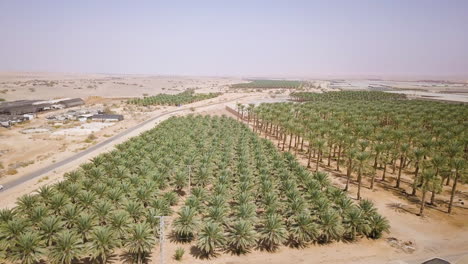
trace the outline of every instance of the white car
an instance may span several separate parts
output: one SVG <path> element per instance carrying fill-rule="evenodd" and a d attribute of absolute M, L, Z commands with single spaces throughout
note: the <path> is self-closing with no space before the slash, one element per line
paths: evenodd
<path fill-rule="evenodd" d="M 4 186 L 2 185 L 0 185 L 0 191 L 4 189 Z"/>

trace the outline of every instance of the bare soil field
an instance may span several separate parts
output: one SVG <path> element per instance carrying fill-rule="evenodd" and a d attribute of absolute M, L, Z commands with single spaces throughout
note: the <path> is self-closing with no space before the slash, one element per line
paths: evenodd
<path fill-rule="evenodd" d="M 0 97 L 8 100 L 31 99 L 45 99 L 67 97 L 79 97 L 86 98 L 91 96 L 112 97 L 141 97 L 145 95 L 155 95 L 159 93 L 165 93 L 172 94 L 180 92 L 186 89 L 194 89 L 198 92 L 219 92 L 227 89 L 230 84 L 244 82 L 239 78 L 205 77 L 165 76 L 133 75 L 116 75 L 94 74 L 64 74 L 42 73 L 0 73 Z"/>

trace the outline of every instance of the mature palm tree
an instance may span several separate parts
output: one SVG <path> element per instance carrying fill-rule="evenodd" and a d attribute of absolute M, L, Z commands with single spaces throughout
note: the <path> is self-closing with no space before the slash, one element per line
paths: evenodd
<path fill-rule="evenodd" d="M 361 198 L 361 188 L 362 176 L 362 172 L 365 166 L 365 162 L 369 157 L 370 156 L 368 152 L 362 151 L 364 152 L 360 152 L 356 155 L 357 165 L 358 178 L 357 179 L 358 183 L 357 198 L 359 201 Z"/>
<path fill-rule="evenodd" d="M 406 158 L 407 153 L 409 149 L 409 144 L 402 144 L 400 148 L 400 164 L 398 172 L 398 178 L 397 176 L 396 186 L 394 187 L 399 188 L 400 186 L 401 178 L 401 174 Z"/>
<path fill-rule="evenodd" d="M 423 216 L 423 214 L 425 206 L 425 200 L 428 187 L 430 184 L 434 179 L 435 173 L 432 169 L 426 169 L 422 172 L 421 187 L 422 197 L 421 199 L 419 215 L 422 216 Z"/>
<path fill-rule="evenodd" d="M 39 234 L 35 232 L 27 232 L 19 235 L 19 236 L 16 240 L 12 242 L 13 246 L 8 254 L 8 259 L 15 263 L 18 262 L 24 264 L 28 264 L 39 263 L 45 252 L 44 247 L 40 238 Z"/>
<path fill-rule="evenodd" d="M 425 151 L 421 149 L 415 149 L 413 152 L 415 160 L 415 169 L 414 178 L 412 186 L 412 194 L 410 195 L 416 195 L 417 184 L 419 180 L 418 175 L 419 177 L 419 173 L 420 165 L 421 161 L 425 154 Z"/>
<path fill-rule="evenodd" d="M 99 226 L 94 229 L 91 234 L 90 238 L 90 242 L 88 245 L 87 251 L 91 254 L 92 259 L 97 260 L 102 264 L 107 263 L 108 258 L 113 252 L 116 247 L 120 246 L 120 242 L 116 235 L 109 226 Z"/>
<path fill-rule="evenodd" d="M 244 220 L 240 220 L 235 222 L 230 228 L 227 235 L 227 244 L 235 253 L 239 254 L 248 252 L 251 248 L 255 246 L 257 237 L 257 233 L 256 233 L 253 225 L 248 221 Z"/>
<path fill-rule="evenodd" d="M 319 163 L 319 162 L 322 158 L 323 153 L 323 149 L 325 146 L 325 140 L 321 139 L 317 139 L 314 141 L 314 145 L 316 149 L 318 154 L 316 162 L 316 166 L 315 171 L 318 171 Z"/>
<path fill-rule="evenodd" d="M 453 167 L 455 171 L 455 177 L 451 192 L 450 201 L 448 207 L 448 212 L 449 214 L 452 212 L 453 202 L 456 191 L 458 181 L 461 177 L 463 175 L 467 176 L 465 175 L 467 174 L 462 174 L 462 172 L 465 166 L 466 162 L 466 160 L 459 158 L 458 159 L 454 159 L 453 163 Z"/>
<path fill-rule="evenodd" d="M 146 262 L 146 259 L 150 254 L 152 248 L 155 243 L 154 237 L 151 233 L 151 228 L 145 223 L 137 223 L 130 226 L 127 231 L 127 236 L 124 243 L 124 247 L 128 253 L 132 256 L 134 261 L 138 264 Z"/>
<path fill-rule="evenodd" d="M 80 258 L 83 254 L 83 243 L 79 235 L 69 230 L 65 230 L 58 233 L 54 238 L 52 246 L 49 247 L 48 254 L 48 259 L 51 263 L 62 264 L 71 264 L 75 260 Z"/>

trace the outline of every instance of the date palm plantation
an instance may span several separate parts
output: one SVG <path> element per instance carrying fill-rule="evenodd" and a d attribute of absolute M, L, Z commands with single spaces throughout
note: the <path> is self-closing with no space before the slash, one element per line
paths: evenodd
<path fill-rule="evenodd" d="M 328 243 L 344 239 L 351 241 L 363 237 L 377 238 L 389 230 L 389 222 L 377 213 L 372 204 L 356 204 L 340 190 L 332 186 L 325 173 L 320 172 L 312 173 L 298 163 L 293 154 L 277 152 L 275 145 L 266 139 L 262 139 L 245 125 L 231 118 L 191 116 L 170 118 L 153 129 L 135 137 L 85 164 L 75 171 L 65 174 L 62 182 L 41 188 L 34 194 L 24 196 L 19 199 L 15 208 L 0 210 L 0 255 L 8 263 L 72 263 L 86 259 L 105 264 L 112 259 L 123 257 L 133 263 L 146 263 L 157 245 L 159 236 L 159 215 L 173 215 L 170 232 L 174 238 L 182 243 L 191 243 L 201 254 L 211 257 L 229 251 L 242 255 L 258 248 L 273 251 L 284 245 L 303 247 L 316 243 Z M 190 192 L 180 192 L 187 185 L 183 183 L 189 166 L 192 177 Z"/>
<path fill-rule="evenodd" d="M 466 104 L 452 104 L 432 101 L 408 100 L 404 95 L 372 91 L 341 91 L 318 94 L 305 92 L 292 93 L 290 97 L 301 103 L 264 103 L 250 111 L 253 117 L 248 116 L 244 121 L 253 120 L 253 130 L 277 138 L 279 148 L 295 153 L 302 152 L 307 157 L 309 168 L 314 161 L 316 172 L 321 164 L 325 167 L 331 167 L 331 160 L 336 161 L 336 170 L 340 172 L 340 164 L 346 166 L 347 181 L 345 191 L 349 190 L 349 183 L 354 176 L 357 180 L 357 199 L 361 199 L 361 189 L 367 177 L 370 181 L 369 188 L 373 189 L 377 173 L 382 170 L 382 181 L 391 181 L 394 188 L 403 190 L 403 173 L 410 176 L 411 190 L 404 191 L 422 200 L 420 210 L 422 215 L 427 193 L 431 195 L 430 204 L 435 204 L 437 194 L 441 192 L 444 185 L 451 187 L 450 196 L 446 211 L 451 214 L 458 182 L 467 182 L 466 162 L 468 158 L 468 108 Z"/>

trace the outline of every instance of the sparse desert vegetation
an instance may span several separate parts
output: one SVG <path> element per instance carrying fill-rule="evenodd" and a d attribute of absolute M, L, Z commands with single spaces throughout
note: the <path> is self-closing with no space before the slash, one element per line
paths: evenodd
<path fill-rule="evenodd" d="M 282 80 L 253 80 L 246 83 L 240 83 L 231 85 L 231 88 L 243 88 L 264 89 L 298 89 L 306 85 L 306 83 L 302 81 Z"/>

